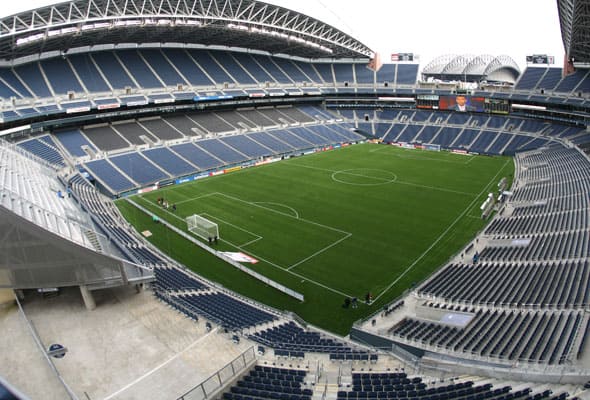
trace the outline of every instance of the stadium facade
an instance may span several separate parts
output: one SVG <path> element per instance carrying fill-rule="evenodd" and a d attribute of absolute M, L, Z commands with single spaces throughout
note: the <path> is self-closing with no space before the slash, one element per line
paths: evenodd
<path fill-rule="evenodd" d="M 588 3 L 583 1 L 558 1 L 567 64 L 564 69 L 532 64 L 522 74 L 512 59 L 492 56 L 444 56 L 425 66 L 419 80 L 419 65 L 411 61 L 385 64 L 377 70 L 366 68 L 374 52 L 346 33 L 304 14 L 258 1 L 115 1 L 75 0 L 20 13 L 0 20 L 0 169 L 2 252 L 0 287 L 18 290 L 80 287 L 87 307 L 94 308 L 92 291 L 126 285 L 150 286 L 157 298 L 187 316 L 236 332 L 231 341 L 251 340 L 278 357 L 301 360 L 323 353 L 326 363 L 375 363 L 384 355 L 396 357 L 417 372 L 411 382 L 404 371 L 376 379 L 349 371 L 350 384 L 333 398 L 389 398 L 387 393 L 429 390 L 418 371 L 448 371 L 532 382 L 583 384 L 590 378 L 587 358 L 590 293 L 588 193 L 590 178 L 589 150 L 590 72 L 585 39 L 588 35 Z M 514 155 L 517 175 L 491 223 L 456 257 L 406 295 L 353 326 L 351 336 L 355 343 L 298 325 L 291 316 L 249 301 L 188 271 L 154 247 L 125 221 L 111 200 L 267 162 L 370 140 L 412 149 L 446 150 L 461 154 Z M 273 398 L 309 398 L 317 394 L 297 372 L 267 371 L 260 364 L 251 371 L 251 382 L 271 376 L 288 383 L 291 393 L 272 388 L 251 388 L 245 383 L 223 397 L 230 399 L 261 389 Z M 489 392 L 492 398 L 551 398 L 551 393 L 498 388 L 461 382 L 449 389 L 449 399 Z M 453 80 L 481 83 L 468 89 Z"/>

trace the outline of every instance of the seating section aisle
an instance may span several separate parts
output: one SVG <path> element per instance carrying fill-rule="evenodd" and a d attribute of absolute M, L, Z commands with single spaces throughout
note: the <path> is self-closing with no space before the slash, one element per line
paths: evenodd
<path fill-rule="evenodd" d="M 302 109 L 290 107 L 253 109 L 210 113 L 194 113 L 163 118 L 159 117 L 104 125 L 87 126 L 81 129 L 58 131 L 53 135 L 73 157 L 83 157 L 76 161 L 86 168 L 113 196 L 121 192 L 173 178 L 265 157 L 282 155 L 292 152 L 364 140 L 363 136 L 353 131 L 351 123 L 334 122 L 334 115 L 317 107 L 305 105 Z M 29 148 L 31 152 L 52 162 L 59 162 L 56 143 L 48 135 L 44 141 L 34 140 L 23 142 L 21 146 Z M 264 132 L 247 132 L 263 125 L 267 127 Z M 204 132 L 208 132 L 213 138 L 205 138 Z M 249 129 L 244 133 L 236 134 L 237 130 L 242 130 Z M 66 165 L 61 157 L 61 165 Z"/>
<path fill-rule="evenodd" d="M 472 381 L 466 381 L 454 383 L 440 384 L 429 387 L 420 376 L 410 377 L 404 372 L 363 372 L 352 374 L 352 390 L 340 390 L 337 395 L 337 400 L 356 399 L 428 399 L 432 400 L 475 399 L 481 400 L 488 399 L 505 400 L 509 399 L 520 400 L 540 400 L 550 398 L 552 393 L 549 389 L 533 396 L 531 387 L 514 391 L 510 386 L 494 387 L 491 383 L 477 384 Z"/>
<path fill-rule="evenodd" d="M 105 159 L 99 159 L 82 164 L 90 172 L 93 177 L 99 179 L 109 190 L 113 194 L 132 189 L 138 185 L 132 182 L 114 167 Z"/>
<path fill-rule="evenodd" d="M 150 248 L 146 246 L 144 242 L 136 236 L 132 228 L 128 225 L 116 206 L 108 199 L 102 195 L 85 179 L 79 173 L 70 179 L 69 183 L 73 194 L 78 201 L 90 214 L 95 223 L 101 227 L 105 233 L 131 261 L 148 267 L 161 266 L 166 265 L 166 262 Z"/>
<path fill-rule="evenodd" d="M 589 141 L 590 137 L 581 127 L 569 127 L 557 124 L 549 124 L 535 120 L 518 117 L 512 117 L 508 118 L 483 116 L 476 114 L 432 112 L 427 114 L 423 111 L 403 110 L 395 112 L 385 110 L 377 112 L 375 117 L 379 122 L 375 131 L 382 140 L 387 143 L 401 142 L 412 143 L 428 143 L 437 144 L 446 149 L 461 149 L 483 154 L 499 154 L 512 155 L 519 151 L 524 151 L 542 147 L 548 143 L 552 136 L 557 137 L 564 135 L 575 136 L 581 141 Z M 348 118 L 355 117 L 349 110 L 343 110 L 339 112 Z M 357 111 L 357 123 L 360 129 L 364 123 L 359 119 Z M 510 127 L 510 132 L 506 132 L 506 127 Z M 385 121 L 390 121 L 389 127 Z"/>
<path fill-rule="evenodd" d="M 512 192 L 500 213 L 465 251 L 423 283 L 412 294 L 419 305 L 414 308 L 403 307 L 406 313 L 389 328 L 388 334 L 396 340 L 421 348 L 436 349 L 459 357 L 493 359 L 499 362 L 524 362 L 557 366 L 575 364 L 584 350 L 584 339 L 590 316 L 586 311 L 590 302 L 590 219 L 588 211 L 590 184 L 590 165 L 586 157 L 577 149 L 554 144 L 540 150 L 519 153 L 515 156 L 516 170 Z M 457 324 L 444 324 L 439 322 L 447 317 L 465 322 Z"/>
<path fill-rule="evenodd" d="M 84 150 L 85 146 L 92 150 L 92 151 L 96 151 L 96 148 L 83 136 L 82 132 L 78 129 L 73 129 L 71 130 L 67 130 L 56 132 L 54 132 L 55 137 L 70 154 L 75 157 L 83 157 L 88 155 Z"/>
<path fill-rule="evenodd" d="M 354 349 L 342 342 L 323 335 L 318 332 L 306 331 L 290 320 L 290 322 L 270 328 L 253 334 L 248 336 L 253 340 L 267 346 L 272 347 L 275 351 L 275 355 L 291 355 L 303 352 L 325 353 L 329 353 L 331 359 L 365 360 L 377 361 L 377 355 L 364 351 Z"/>
<path fill-rule="evenodd" d="M 186 161 L 166 147 L 160 147 L 143 151 L 142 155 L 164 170 L 172 176 L 182 176 L 198 170 L 196 166 Z"/>
<path fill-rule="evenodd" d="M 299 370 L 256 365 L 250 372 L 230 387 L 229 391 L 223 393 L 222 399 L 227 400 L 244 400 L 249 399 L 256 400 L 265 399 L 288 400 L 311 400 L 313 394 L 313 390 L 307 387 L 305 382 L 307 374 L 305 370 Z"/>
<path fill-rule="evenodd" d="M 121 137 L 111 126 L 105 125 L 101 126 L 84 128 L 83 132 L 88 139 L 99 149 L 103 151 L 107 151 L 118 150 L 130 147 L 130 143 Z"/>
<path fill-rule="evenodd" d="M 574 261 L 558 262 L 508 263 L 492 263 L 484 262 L 474 266 L 470 264 L 450 264 L 444 268 L 432 279 L 420 289 L 420 294 L 424 296 L 434 296 L 456 302 L 471 302 L 475 304 L 491 304 L 508 306 L 512 304 L 520 304 L 541 307 L 570 307 L 581 308 L 590 305 L 590 266 L 587 261 Z"/>
<path fill-rule="evenodd" d="M 494 311 L 487 309 L 470 308 L 469 312 L 474 318 L 465 328 L 446 325 L 406 317 L 388 331 L 392 336 L 407 339 L 450 352 L 457 352 L 472 356 L 489 357 L 514 361 L 554 364 L 563 364 L 575 358 L 578 350 L 572 346 L 580 346 L 574 343 L 579 331 L 585 329 L 589 318 L 581 311 L 526 311 L 516 310 Z M 464 312 L 461 306 L 451 307 L 436 303 L 430 303 L 427 307 L 446 310 L 449 314 Z"/>
<path fill-rule="evenodd" d="M 74 204 L 71 198 L 66 195 L 66 188 L 57 180 L 55 170 L 34 160 L 19 146 L 12 146 L 3 142 L 0 146 L 0 203 L 2 207 L 44 229 L 89 248 L 96 250 L 87 236 L 88 230 L 86 217 Z"/>
<path fill-rule="evenodd" d="M 109 160 L 118 168 L 123 171 L 134 181 L 141 185 L 145 185 L 169 178 L 171 177 L 166 174 L 150 162 L 139 153 L 132 153 L 123 155 L 112 157 Z"/>
<path fill-rule="evenodd" d="M 23 149 L 59 168 L 65 166 L 64 158 L 58 150 L 56 145 L 53 141 L 50 136 L 47 135 L 42 137 L 27 140 L 19 143 L 18 146 Z"/>
<path fill-rule="evenodd" d="M 270 322 L 278 318 L 275 315 L 229 296 L 220 292 L 208 293 L 182 294 L 174 297 L 177 303 L 193 311 L 198 315 L 202 316 L 222 326 L 232 330 L 238 330 L 264 323 Z"/>

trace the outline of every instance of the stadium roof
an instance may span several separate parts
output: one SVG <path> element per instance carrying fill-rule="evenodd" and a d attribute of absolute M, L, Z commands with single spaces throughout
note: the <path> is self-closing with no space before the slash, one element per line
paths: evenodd
<path fill-rule="evenodd" d="M 74 0 L 31 10 L 0 19 L 0 59 L 8 60 L 51 51 L 66 51 L 74 48 L 107 44 L 136 43 L 184 43 L 217 46 L 239 47 L 308 58 L 335 57 L 367 58 L 372 54 L 372 50 L 362 43 L 334 27 L 306 15 L 281 7 L 254 0 Z"/>
<path fill-rule="evenodd" d="M 485 55 L 458 55 L 450 54 L 438 57 L 425 66 L 421 73 L 426 77 L 432 77 L 444 80 L 455 80 L 478 81 L 484 80 L 499 81 L 514 83 L 520 74 L 520 70 L 517 64 L 511 57 L 504 55 L 499 56 Z"/>
<path fill-rule="evenodd" d="M 558 7 L 562 36 L 566 54 L 569 59 L 574 61 L 574 63 L 590 65 L 590 0 L 558 0 Z"/>

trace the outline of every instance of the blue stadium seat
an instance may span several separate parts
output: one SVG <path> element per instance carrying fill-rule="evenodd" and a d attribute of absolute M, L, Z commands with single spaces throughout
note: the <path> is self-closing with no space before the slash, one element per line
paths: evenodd
<path fill-rule="evenodd" d="M 160 88 L 164 86 L 160 80 L 149 67 L 142 58 L 140 54 L 135 50 L 120 50 L 116 52 L 119 59 L 133 77 L 140 87 L 145 88 Z"/>
<path fill-rule="evenodd" d="M 47 139 L 44 141 L 40 139 L 32 139 L 19 143 L 18 146 L 45 160 L 50 163 L 57 166 L 61 167 L 65 166 L 65 162 L 62 156 L 56 148 L 55 144 L 47 135 Z"/>
<path fill-rule="evenodd" d="M 273 151 L 263 146 L 245 135 L 238 135 L 236 136 L 232 136 L 221 138 L 220 137 L 220 141 L 230 146 L 243 154 L 247 155 L 249 158 L 254 159 L 260 157 L 272 155 Z"/>
<path fill-rule="evenodd" d="M 180 49 L 162 49 L 162 52 L 173 64 L 188 81 L 192 86 L 211 86 L 215 84 L 198 65 L 187 51 Z"/>
<path fill-rule="evenodd" d="M 84 91 L 68 62 L 65 58 L 52 58 L 40 62 L 41 67 L 44 71 L 47 78 L 52 87 L 55 94 L 65 94 L 70 91 L 78 93 L 83 93 Z"/>
<path fill-rule="evenodd" d="M 419 65 L 417 64 L 397 64 L 396 85 L 415 85 L 416 83 Z"/>
<path fill-rule="evenodd" d="M 75 71 L 80 78 L 87 90 L 91 93 L 109 92 L 111 89 L 100 74 L 96 66 L 88 54 L 76 54 L 68 57 L 69 60 Z"/>
<path fill-rule="evenodd" d="M 160 79 L 164 82 L 166 86 L 175 86 L 179 84 L 188 84 L 182 76 L 181 76 L 164 55 L 160 49 L 142 49 L 139 53 L 151 68 L 151 69 L 155 71 Z"/>
<path fill-rule="evenodd" d="M 105 183 L 113 194 L 114 194 L 135 188 L 137 186 L 118 171 L 105 159 L 99 159 L 83 164 L 86 169 L 90 171 L 91 175 Z"/>
<path fill-rule="evenodd" d="M 203 149 L 217 158 L 221 159 L 227 164 L 231 164 L 240 162 L 244 161 L 248 159 L 248 157 L 240 153 L 224 143 L 218 139 L 208 139 L 196 142 L 195 141 L 195 145 Z"/>
<path fill-rule="evenodd" d="M 192 59 L 200 66 L 201 70 L 206 71 L 206 74 L 212 79 L 214 83 L 219 84 L 226 83 L 235 83 L 236 81 L 225 72 L 218 63 L 207 51 L 201 50 L 187 50 Z"/>
<path fill-rule="evenodd" d="M 19 75 L 22 81 L 26 82 L 28 87 L 34 92 L 35 96 L 40 97 L 52 97 L 53 95 L 50 90 L 46 83 L 40 70 L 37 62 L 32 62 L 30 63 L 21 65 L 14 68 L 14 72 Z"/>
<path fill-rule="evenodd" d="M 197 167 L 190 164 L 171 151 L 168 147 L 161 147 L 159 148 L 150 149 L 142 152 L 143 156 L 151 161 L 167 172 L 172 176 L 182 176 L 197 171 Z"/>
<path fill-rule="evenodd" d="M 212 156 L 200 148 L 196 146 L 191 143 L 186 143 L 182 144 L 176 145 L 170 147 L 170 149 L 192 163 L 197 166 L 202 170 L 207 170 L 222 166 L 224 162 Z"/>
<path fill-rule="evenodd" d="M 11 69 L 5 68 L 0 68 L 0 78 L 5 82 L 13 89 L 10 90 L 18 92 L 18 97 L 32 97 L 34 96 L 22 83 L 17 77 Z"/>
<path fill-rule="evenodd" d="M 131 87 L 133 88 L 137 87 L 123 67 L 113 52 L 103 51 L 104 52 L 92 53 L 90 56 L 101 70 L 102 74 L 109 82 L 110 86 L 116 89 L 123 89 L 127 87 Z"/>
<path fill-rule="evenodd" d="M 515 90 L 530 90 L 536 88 L 539 82 L 545 75 L 549 68 L 544 67 L 540 67 L 536 66 L 534 67 L 528 66 L 520 77 L 518 81 L 515 86 Z"/>
<path fill-rule="evenodd" d="M 111 157 L 110 161 L 129 176 L 133 180 L 141 185 L 143 185 L 157 182 L 161 180 L 169 178 L 169 176 L 149 162 L 146 158 L 142 157 L 140 153 L 129 153 L 123 155 Z"/>
<path fill-rule="evenodd" d="M 210 51 L 209 54 L 215 59 L 216 59 L 219 65 L 222 65 L 229 75 L 233 77 L 236 82 L 243 85 L 250 85 L 257 84 L 256 80 L 237 62 L 229 52 L 221 51 Z M 220 82 L 217 83 L 221 83 L 224 81 Z"/>

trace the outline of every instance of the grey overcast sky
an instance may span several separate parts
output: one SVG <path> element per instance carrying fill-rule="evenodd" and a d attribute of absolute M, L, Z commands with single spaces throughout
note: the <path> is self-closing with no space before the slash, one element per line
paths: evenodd
<path fill-rule="evenodd" d="M 350 0 L 267 0 L 267 2 L 296 10 L 330 24 L 351 35 L 382 55 L 385 62 L 391 53 L 412 52 L 420 56 L 420 62 L 423 67 L 437 56 L 445 54 L 473 54 L 510 55 L 524 70 L 526 54 L 546 54 L 555 56 L 556 66 L 562 65 L 564 51 L 560 31 L 556 0 L 365 0 L 361 2 Z M 24 0 L 16 1 L 2 0 L 0 15 L 5 16 L 57 2 L 49 0 Z"/>

